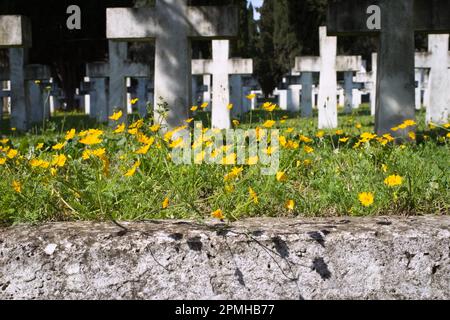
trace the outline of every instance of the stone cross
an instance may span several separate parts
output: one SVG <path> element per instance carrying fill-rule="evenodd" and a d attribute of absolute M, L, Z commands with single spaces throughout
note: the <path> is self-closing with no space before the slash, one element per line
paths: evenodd
<path fill-rule="evenodd" d="M 121 42 L 109 41 L 109 106 L 113 109 L 109 111 L 111 115 L 115 109 L 122 110 L 123 115 L 119 122 L 127 122 L 127 83 L 126 81 L 128 77 L 139 78 L 150 78 L 150 67 L 147 65 L 127 61 L 127 48 L 128 46 L 126 42 Z"/>
<path fill-rule="evenodd" d="M 25 72 L 26 90 L 28 90 L 27 113 L 27 118 L 29 125 L 34 124 L 40 124 L 50 117 L 50 107 L 46 97 L 47 93 L 45 83 L 51 79 L 51 71 L 49 67 L 44 65 L 33 64 L 25 66 Z"/>
<path fill-rule="evenodd" d="M 10 97 L 10 90 L 9 85 L 7 81 L 1 80 L 0 83 L 0 121 L 3 117 L 3 113 L 5 106 L 8 102 Z"/>
<path fill-rule="evenodd" d="M 449 91 L 450 87 L 450 74 L 448 68 L 450 68 L 449 35 L 428 35 L 428 52 L 415 53 L 415 69 L 430 69 L 429 74 L 429 88 L 430 100 L 426 110 L 426 118 L 427 124 L 431 122 L 442 125 L 448 123 L 449 118 L 450 100 L 450 95 Z M 418 87 L 420 93 L 420 84 Z"/>
<path fill-rule="evenodd" d="M 22 131 L 29 129 L 32 124 L 41 124 L 44 120 L 49 118 L 50 112 L 48 101 L 46 101 L 46 84 L 51 78 L 51 72 L 49 67 L 44 65 L 34 64 L 25 65 L 27 53 L 27 49 L 19 48 L 9 48 L 10 69 L 0 69 L 0 81 L 6 81 L 10 80 L 11 89 L 7 92 L 11 100 L 11 116 L 15 115 L 24 121 L 23 127 L 15 127 Z M 18 110 L 20 98 L 23 92 L 24 114 L 20 114 Z M 19 74 L 23 82 L 21 86 L 17 85 Z M 16 125 L 11 118 L 11 124 L 12 128 Z M 11 61 L 16 63 L 17 67 L 11 64 Z M 22 67 L 20 70 L 18 67 L 22 62 Z M 21 73 L 17 71 L 22 70 Z"/>
<path fill-rule="evenodd" d="M 126 77 L 141 78 L 150 78 L 150 70 L 149 66 L 143 64 L 127 62 L 127 42 L 121 42 L 109 41 L 109 62 L 96 62 L 87 64 L 86 69 L 86 74 L 91 80 L 92 86 L 92 90 L 91 94 L 93 103 L 91 103 L 91 116 L 96 118 L 101 122 L 107 122 L 110 115 L 116 110 L 121 110 L 123 115 L 119 122 L 127 122 L 127 90 Z"/>
<path fill-rule="evenodd" d="M 375 129 L 377 134 L 390 133 L 395 136 L 402 137 L 407 137 L 412 128 L 394 131 L 390 130 L 407 120 L 415 118 L 415 90 L 414 71 L 415 31 L 430 33 L 450 33 L 450 1 L 443 0 L 333 0 L 329 2 L 328 21 L 328 31 L 330 35 L 368 35 L 375 34 L 379 35 L 379 46 Z"/>
<path fill-rule="evenodd" d="M 25 48 L 31 48 L 31 23 L 26 17 L 17 15 L 4 15 L 0 17 L 0 48 L 10 48 L 10 56 L 9 63 L 10 67 L 9 72 L 11 83 L 11 126 L 23 131 L 27 130 L 29 126 L 27 119 L 27 99 L 25 91 L 25 73 L 24 66 L 26 62 L 26 52 Z"/>
<path fill-rule="evenodd" d="M 198 75 L 211 74 L 213 83 L 212 98 L 212 127 L 220 129 L 231 129 L 231 118 L 230 111 L 227 107 L 230 102 L 230 92 L 229 75 L 244 75 L 253 73 L 253 61 L 250 59 L 229 59 L 229 40 L 213 40 L 212 47 L 213 60 L 204 60 L 200 59 L 192 61 L 192 75 Z"/>
<path fill-rule="evenodd" d="M 357 72 L 356 76 L 354 81 L 358 83 L 364 83 L 365 88 L 366 88 L 370 91 L 370 95 L 371 115 L 373 116 L 375 115 L 376 107 L 376 93 L 377 85 L 376 87 L 377 80 L 376 82 L 377 76 L 377 53 L 372 53 L 371 57 L 372 65 L 372 71 L 368 72 L 367 71 L 361 72 Z"/>
<path fill-rule="evenodd" d="M 336 128 L 338 124 L 337 117 L 337 72 L 358 72 L 362 63 L 362 56 L 337 56 L 337 37 L 328 37 L 326 27 L 319 27 L 320 48 L 320 57 L 297 57 L 294 70 L 297 72 L 320 72 L 318 109 L 319 111 L 319 129 L 331 128 Z"/>
<path fill-rule="evenodd" d="M 354 106 L 353 91 L 355 89 L 359 90 L 363 88 L 363 83 L 358 82 L 354 82 L 354 78 L 353 73 L 352 71 L 346 71 L 348 72 L 344 72 L 344 88 L 343 86 L 344 94 L 344 112 L 347 114 L 351 114 L 355 105 Z"/>
<path fill-rule="evenodd" d="M 201 39 L 224 39 L 236 36 L 238 31 L 238 12 L 237 7 L 229 6 L 188 6 L 188 0 L 155 0 L 155 7 L 137 8 L 107 8 L 107 38 L 124 41 L 149 40 L 155 39 L 155 97 L 156 121 L 172 127 L 183 126 L 188 118 L 191 99 L 191 49 L 190 42 L 192 38 Z M 163 112 L 162 104 L 166 104 L 169 109 L 168 116 Z"/>

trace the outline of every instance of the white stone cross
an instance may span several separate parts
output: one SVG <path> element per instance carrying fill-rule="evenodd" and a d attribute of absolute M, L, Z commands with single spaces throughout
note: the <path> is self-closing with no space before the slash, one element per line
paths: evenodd
<path fill-rule="evenodd" d="M 372 66 L 372 71 L 368 72 L 367 71 L 363 72 L 357 72 L 356 77 L 355 75 L 354 81 L 360 83 L 364 83 L 365 88 L 366 88 L 370 91 L 370 95 L 371 115 L 373 116 L 375 115 L 376 107 L 376 97 L 377 97 L 376 93 L 377 85 L 376 87 L 377 79 L 377 58 L 378 54 L 373 52 L 371 56 Z"/>
<path fill-rule="evenodd" d="M 172 128 L 185 125 L 185 121 L 189 116 L 189 110 L 191 99 L 191 87 L 192 83 L 191 74 L 191 49 L 190 42 L 192 38 L 224 39 L 236 36 L 238 31 L 238 12 L 237 7 L 229 6 L 188 6 L 188 0 L 155 0 L 155 7 L 139 8 L 107 8 L 107 38 L 112 39 L 126 41 L 138 40 L 142 41 L 155 39 L 155 105 L 157 121 L 167 125 Z M 169 109 L 169 115 L 165 115 L 162 104 L 166 104 Z"/>
<path fill-rule="evenodd" d="M 301 73 L 308 72 L 320 72 L 318 108 L 319 114 L 319 129 L 334 128 L 338 127 L 337 108 L 337 72 L 355 72 L 359 71 L 362 64 L 362 56 L 337 56 L 337 38 L 327 36 L 326 27 L 319 27 L 320 51 L 320 57 L 296 57 L 294 70 Z"/>
<path fill-rule="evenodd" d="M 448 51 L 449 45 L 449 35 L 428 35 L 428 52 L 415 53 L 415 69 L 430 69 L 429 76 L 429 90 L 430 100 L 426 110 L 426 119 L 427 123 L 446 124 L 449 120 L 450 98 L 450 74 L 448 68 L 450 68 L 450 52 Z"/>
<path fill-rule="evenodd" d="M 409 138 L 409 132 L 415 129 L 412 127 L 395 131 L 391 130 L 407 120 L 415 119 L 415 85 L 414 76 L 415 32 L 432 33 L 450 33 L 450 1 L 446 0 L 346 0 L 330 0 L 329 4 L 328 17 L 328 31 L 330 35 L 379 35 L 379 41 L 375 130 L 378 135 L 389 133 L 396 137 Z M 375 10 L 368 11 L 369 7 Z"/>
<path fill-rule="evenodd" d="M 204 60 L 200 59 L 192 61 L 192 75 L 198 75 L 211 74 L 213 83 L 212 98 L 212 127 L 220 129 L 231 129 L 231 120 L 230 111 L 227 107 L 230 102 L 230 92 L 229 75 L 244 75 L 253 73 L 253 63 L 252 59 L 229 59 L 229 40 L 212 40 L 212 48 L 213 60 Z"/>

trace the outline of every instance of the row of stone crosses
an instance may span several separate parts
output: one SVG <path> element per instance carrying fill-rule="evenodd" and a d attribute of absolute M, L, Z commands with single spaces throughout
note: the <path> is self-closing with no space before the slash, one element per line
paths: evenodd
<path fill-rule="evenodd" d="M 407 130 L 392 132 L 392 128 L 406 120 L 415 118 L 415 109 L 425 103 L 427 110 L 427 121 L 439 124 L 448 123 L 450 99 L 450 58 L 449 45 L 450 21 L 450 2 L 441 0 L 428 1 L 416 0 L 334 0 L 329 4 L 328 27 L 319 27 L 320 57 L 297 57 L 291 75 L 284 78 L 284 85 L 276 90 L 281 108 L 311 116 L 315 100 L 314 93 L 318 90 L 319 129 L 338 127 L 337 107 L 339 102 L 349 112 L 361 103 L 361 90 L 370 91 L 371 113 L 375 115 L 375 131 L 380 134 L 389 133 L 399 136 L 407 136 Z M 256 107 L 256 103 L 245 101 L 248 93 L 260 93 L 256 82 L 252 81 L 253 63 L 251 59 L 229 59 L 229 40 L 237 35 L 238 13 L 234 6 L 188 6 L 186 0 L 157 0 L 154 8 L 107 8 L 106 34 L 109 41 L 109 62 L 86 63 L 86 73 L 89 83 L 80 88 L 79 97 L 90 94 L 89 113 L 100 121 L 106 121 L 115 110 L 122 109 L 124 114 L 120 121 L 127 121 L 127 78 L 137 79 L 138 110 L 141 116 L 146 116 L 150 91 L 157 121 L 175 127 L 183 125 L 190 116 L 190 106 L 198 101 L 198 93 L 203 90 L 203 101 L 209 102 L 207 96 L 212 93 L 212 127 L 230 129 L 232 117 Z M 21 130 L 28 130 L 31 124 L 48 118 L 51 110 L 45 107 L 45 102 L 61 94 L 52 81 L 49 66 L 27 64 L 27 53 L 31 45 L 31 27 L 27 17 L 16 15 L 2 15 L 0 19 L 0 48 L 9 48 L 9 70 L 0 70 L 0 81 L 9 81 L 9 88 L 0 91 L 1 96 L 9 96 L 11 108 L 11 126 Z M 361 56 L 338 56 L 336 35 L 357 34 L 377 35 L 379 39 L 378 53 L 372 54 L 372 72 L 366 72 Z M 155 41 L 155 66 L 152 74 L 150 66 L 127 61 L 127 41 Z M 191 60 L 190 39 L 212 39 L 213 56 L 212 60 Z M 374 2 L 381 9 L 381 28 L 374 30 L 367 27 L 367 8 Z M 414 31 L 429 32 L 429 50 L 424 53 L 415 52 Z M 200 89 L 198 81 L 193 81 L 193 76 L 203 76 L 205 83 L 211 90 Z M 344 72 L 343 88 L 337 88 L 337 72 Z M 313 84 L 313 73 L 320 73 L 318 89 Z M 164 117 L 159 109 L 164 104 L 170 110 Z M 232 112 L 229 107 L 230 101 L 235 107 Z"/>

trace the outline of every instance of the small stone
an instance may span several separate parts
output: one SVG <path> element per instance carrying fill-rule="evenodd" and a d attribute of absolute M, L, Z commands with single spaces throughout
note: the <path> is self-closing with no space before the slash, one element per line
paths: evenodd
<path fill-rule="evenodd" d="M 57 244 L 48 244 L 44 250 L 44 252 L 48 255 L 52 255 L 55 251 L 57 247 Z"/>

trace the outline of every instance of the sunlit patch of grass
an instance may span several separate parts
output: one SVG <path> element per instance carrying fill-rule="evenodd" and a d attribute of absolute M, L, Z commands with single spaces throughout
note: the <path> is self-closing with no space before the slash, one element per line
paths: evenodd
<path fill-rule="evenodd" d="M 416 142 L 402 145 L 372 135 L 373 121 L 366 107 L 349 116 L 340 115 L 338 130 L 316 130 L 317 118 L 305 119 L 280 111 L 255 111 L 241 118 L 238 127 L 242 129 L 260 127 L 268 120 L 273 120 L 283 137 L 279 174 L 274 176 L 261 176 L 260 165 L 176 165 L 168 158 L 173 140 L 153 127 L 152 118 L 142 121 L 135 117 L 123 132 L 96 125 L 82 115 L 58 115 L 47 124 L 44 133 L 23 135 L 8 131 L 0 140 L 0 222 L 4 224 L 39 221 L 172 219 L 177 218 L 201 219 L 212 216 L 232 220 L 248 217 L 373 215 L 390 214 L 448 214 L 450 194 L 450 143 L 448 127 L 426 128 L 423 115 L 419 115 Z M 386 178 L 393 175 L 401 177 L 401 183 L 394 179 L 392 184 L 386 184 Z M 206 112 L 199 112 L 196 117 L 208 122 L 210 117 Z M 76 130 L 75 136 L 66 132 L 72 129 Z M 98 130 L 83 131 L 94 127 Z"/>

